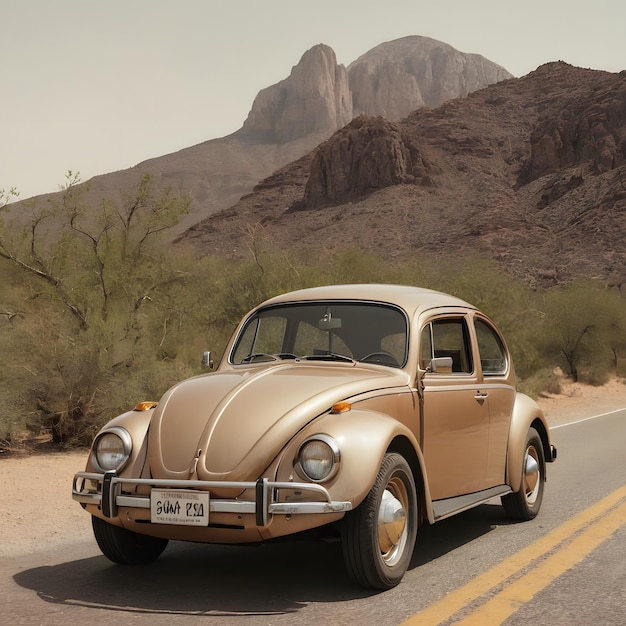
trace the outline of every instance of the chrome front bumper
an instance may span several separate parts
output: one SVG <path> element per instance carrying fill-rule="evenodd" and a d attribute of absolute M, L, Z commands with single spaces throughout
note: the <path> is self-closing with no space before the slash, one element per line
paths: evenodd
<path fill-rule="evenodd" d="M 255 489 L 255 500 L 210 499 L 209 512 L 244 514 L 249 513 L 255 514 L 257 526 L 267 526 L 273 515 L 321 514 L 347 512 L 353 508 L 350 501 L 333 501 L 327 489 L 320 485 L 308 483 L 276 482 L 263 478 L 253 482 L 240 482 L 156 479 L 143 479 L 121 478 L 113 471 L 102 474 L 98 473 L 79 472 L 73 477 L 72 498 L 82 504 L 94 504 L 100 506 L 105 517 L 111 518 L 117 516 L 119 507 L 150 508 L 150 494 L 122 494 L 122 484 L 128 491 L 138 486 L 148 486 L 152 488 L 181 489 L 198 489 L 210 492 L 213 489 L 238 489 L 242 491 Z M 277 490 L 306 491 L 318 494 L 324 500 L 316 501 L 279 502 L 275 500 Z M 92 481 L 87 490 L 86 481 Z M 94 483 L 98 488 L 93 491 Z"/>

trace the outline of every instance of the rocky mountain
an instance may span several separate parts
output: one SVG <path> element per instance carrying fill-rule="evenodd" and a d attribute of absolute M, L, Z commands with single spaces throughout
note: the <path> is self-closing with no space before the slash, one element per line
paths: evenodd
<path fill-rule="evenodd" d="M 416 36 L 385 43 L 364 54 L 347 68 L 337 63 L 334 50 L 320 43 L 306 52 L 287 78 L 259 92 L 241 129 L 228 137 L 207 141 L 179 151 L 143 162 L 132 168 L 95 177 L 89 181 L 89 198 L 96 202 L 103 197 L 115 199 L 130 196 L 144 173 L 151 173 L 157 185 L 163 188 L 171 187 L 174 192 L 190 194 L 194 198 L 191 213 L 181 225 L 181 231 L 215 212 L 231 206 L 244 194 L 250 192 L 255 184 L 281 167 L 306 154 L 361 113 L 383 115 L 394 121 L 422 105 L 436 106 L 448 99 L 458 97 L 510 76 L 506 70 L 481 56 L 462 53 L 447 45 L 431 39 Z"/>
<path fill-rule="evenodd" d="M 522 78 L 506 80 L 433 108 L 421 108 L 395 122 L 378 116 L 359 116 L 311 152 L 266 178 L 234 206 L 208 218 L 188 230 L 178 240 L 196 246 L 200 254 L 247 255 L 251 237 L 255 246 L 317 251 L 353 246 L 376 251 L 386 258 L 413 252 L 462 260 L 465 255 L 482 254 L 496 259 L 503 269 L 534 284 L 552 285 L 579 275 L 598 277 L 626 289 L 626 71 L 618 74 L 578 68 L 555 61 Z"/>
<path fill-rule="evenodd" d="M 425 37 L 411 36 L 378 45 L 345 68 L 337 63 L 335 54 L 330 47 L 320 44 L 307 51 L 287 79 L 263 90 L 258 94 L 243 127 L 233 137 L 247 141 L 282 144 L 311 135 L 327 137 L 359 115 L 382 115 L 393 122 L 424 106 L 435 107 L 448 100 L 464 96 L 473 91 L 511 77 L 508 71 L 479 55 L 461 53 L 447 44 Z"/>
<path fill-rule="evenodd" d="M 319 44 L 305 53 L 299 63 L 293 68 L 288 78 L 261 91 L 256 97 L 251 110 L 241 129 L 233 136 L 244 141 L 271 144 L 283 144 L 307 136 L 327 136 L 353 119 L 352 95 L 349 84 L 348 73 L 343 65 L 338 65 L 334 51 L 326 45 Z"/>
<path fill-rule="evenodd" d="M 348 72 L 353 104 L 353 115 L 381 115 L 391 121 L 399 120 L 419 107 L 436 107 L 448 100 L 464 96 L 483 87 L 513 77 L 508 71 L 478 55 L 461 53 L 445 43 L 424 37 L 411 36 L 378 45 L 349 65 Z"/>

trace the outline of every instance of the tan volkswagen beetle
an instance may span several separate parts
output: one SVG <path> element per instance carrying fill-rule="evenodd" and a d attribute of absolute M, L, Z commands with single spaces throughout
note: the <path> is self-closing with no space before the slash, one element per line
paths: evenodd
<path fill-rule="evenodd" d="M 91 514 L 95 537 L 103 553 L 115 563 L 143 563 L 158 558 L 170 539 L 214 543 L 260 542 L 321 527 L 340 536 L 347 571 L 355 582 L 369 588 L 386 589 L 398 584 L 409 566 L 419 525 L 435 522 L 499 496 L 508 515 L 521 521 L 534 518 L 541 507 L 547 464 L 557 457 L 543 413 L 534 401 L 515 391 L 514 369 L 505 342 L 493 323 L 473 306 L 454 297 L 426 289 L 389 285 L 340 285 L 301 290 L 270 299 L 247 314 L 232 336 L 217 370 L 181 382 L 166 392 L 158 403 L 144 403 L 108 423 L 95 438 L 85 471 L 74 476 L 73 497 Z"/>

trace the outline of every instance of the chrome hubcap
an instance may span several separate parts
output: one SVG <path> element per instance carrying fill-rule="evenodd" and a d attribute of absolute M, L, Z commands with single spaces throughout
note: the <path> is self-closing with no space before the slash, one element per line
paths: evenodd
<path fill-rule="evenodd" d="M 531 505 L 535 503 L 539 491 L 541 478 L 539 462 L 539 456 L 535 447 L 530 445 L 526 452 L 526 455 L 524 469 L 524 485 L 527 502 Z"/>
<path fill-rule="evenodd" d="M 388 484 L 383 493 L 379 509 L 378 520 L 378 537 L 380 552 L 387 565 L 394 565 L 401 556 L 407 536 L 407 518 L 406 507 L 408 500 L 408 495 L 404 484 L 399 478 L 393 478 Z"/>

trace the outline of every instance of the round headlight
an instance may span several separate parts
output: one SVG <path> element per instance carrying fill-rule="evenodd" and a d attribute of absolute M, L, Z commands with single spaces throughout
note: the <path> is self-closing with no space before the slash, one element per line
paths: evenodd
<path fill-rule="evenodd" d="M 125 429 L 119 427 L 115 427 L 102 433 L 97 436 L 93 446 L 93 456 L 94 464 L 102 471 L 114 470 L 119 471 L 126 465 L 132 451 L 132 443 L 130 435 Z"/>
<path fill-rule="evenodd" d="M 339 449 L 335 441 L 327 435 L 317 435 L 308 439 L 302 444 L 298 453 L 296 467 L 303 476 L 308 479 L 315 482 L 321 482 L 330 479 L 336 472 L 339 466 L 340 454 Z"/>

